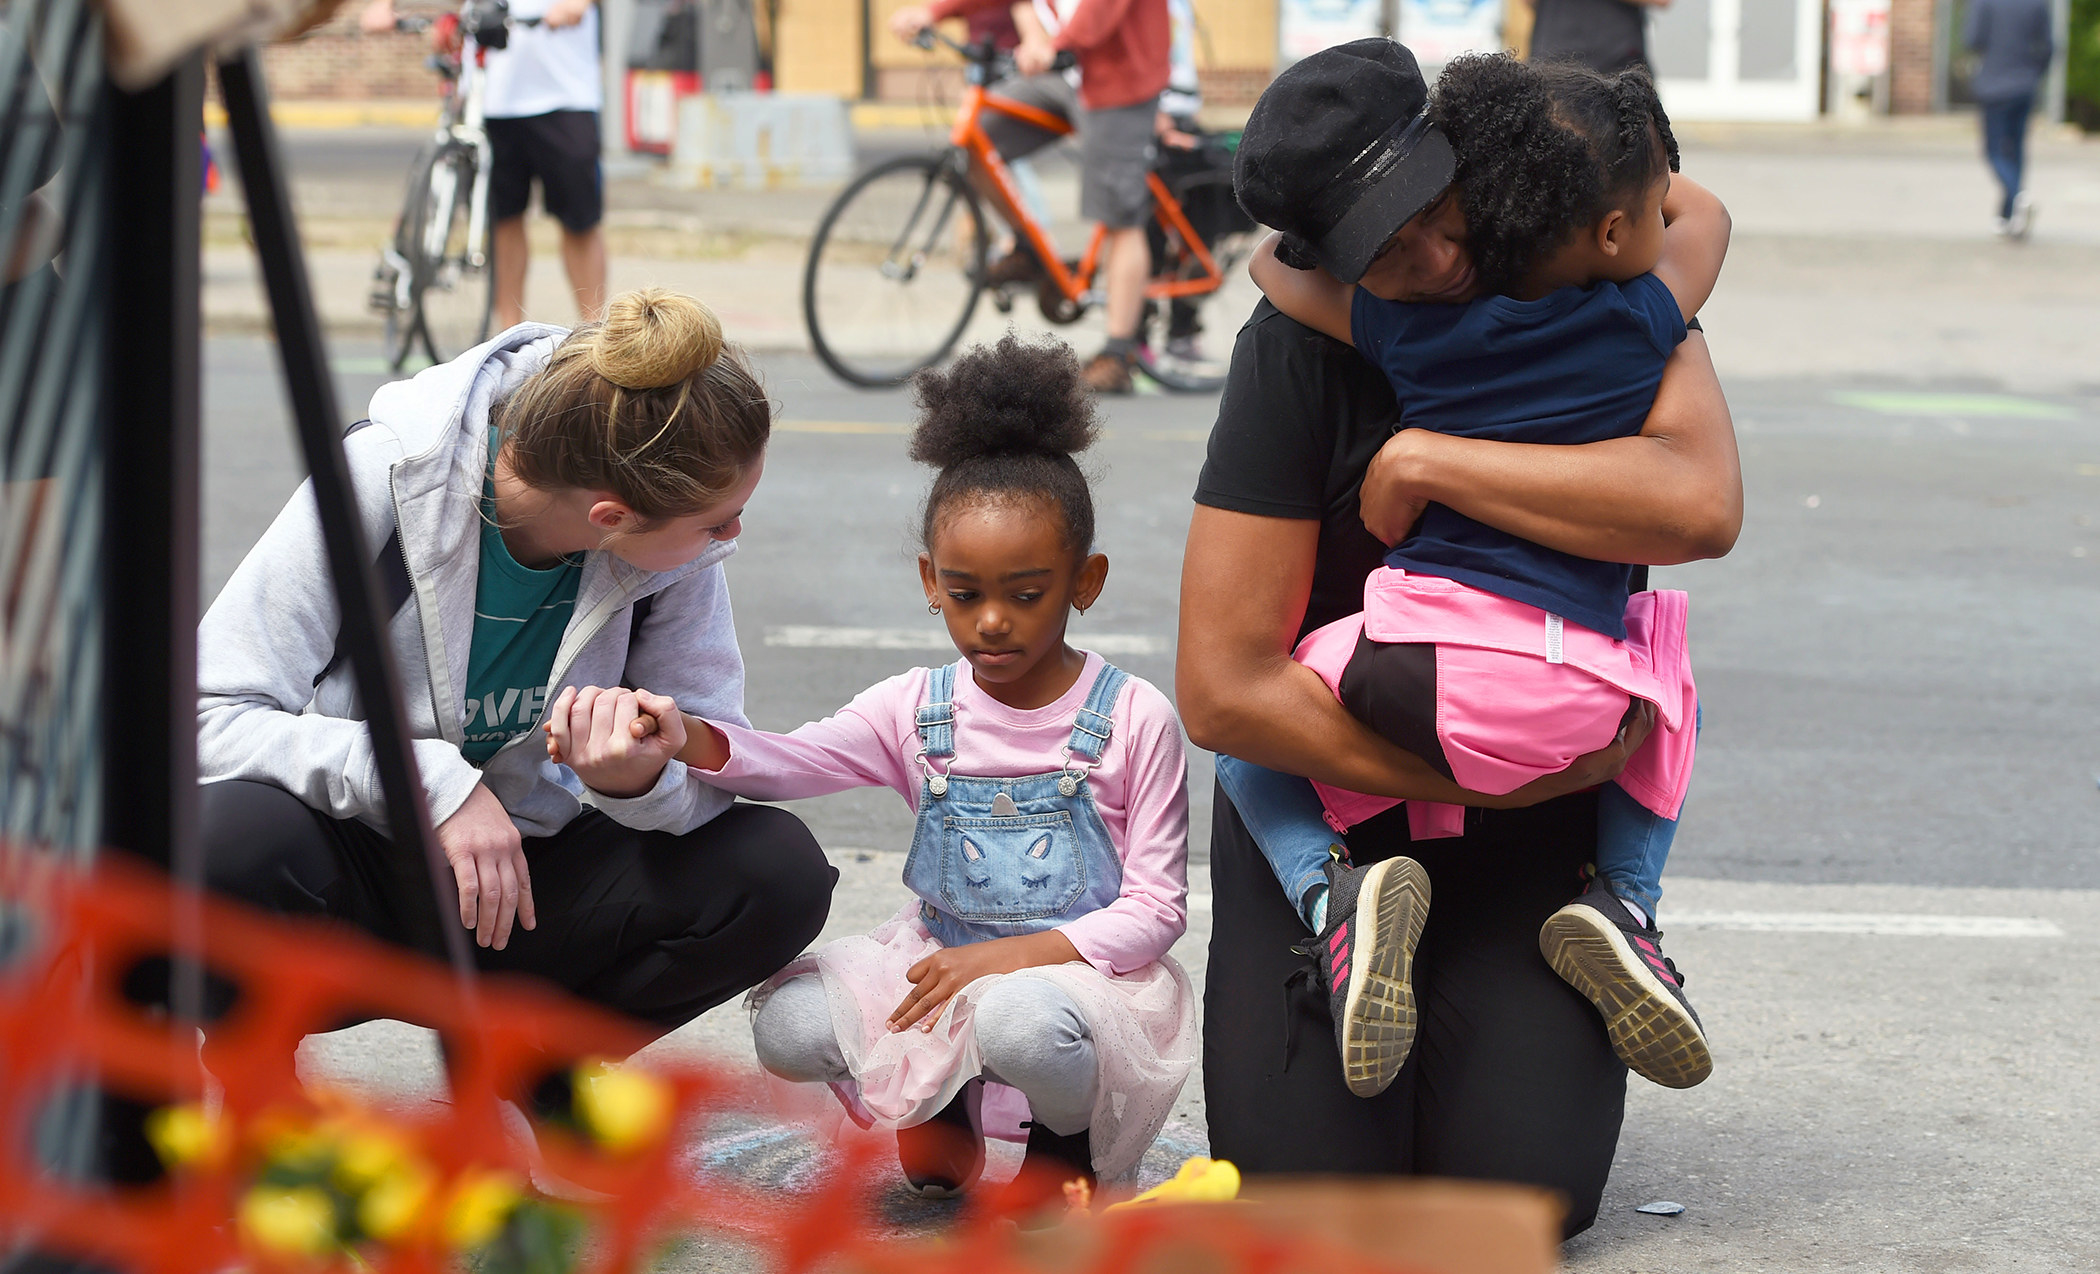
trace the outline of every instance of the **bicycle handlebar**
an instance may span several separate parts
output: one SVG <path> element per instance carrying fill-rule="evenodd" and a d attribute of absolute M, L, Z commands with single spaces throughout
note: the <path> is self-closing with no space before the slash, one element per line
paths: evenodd
<path fill-rule="evenodd" d="M 921 29 L 912 42 L 918 47 L 931 51 L 938 43 L 956 52 L 982 73 L 986 83 L 1016 75 L 1011 53 L 999 50 L 990 39 L 973 44 L 956 41 L 936 28 L 930 26 Z M 1052 62 L 1051 71 L 1059 72 L 1071 69 L 1077 64 L 1075 55 L 1068 50 L 1060 50 Z"/>

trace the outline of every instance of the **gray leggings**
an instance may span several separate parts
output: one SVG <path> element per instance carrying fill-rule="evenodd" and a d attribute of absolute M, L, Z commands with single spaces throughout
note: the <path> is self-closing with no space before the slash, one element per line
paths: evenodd
<path fill-rule="evenodd" d="M 1096 1052 L 1090 1029 L 1076 1004 L 1063 991 L 1044 979 L 1008 976 L 993 984 L 979 999 L 973 1023 L 986 1078 L 1019 1089 L 1029 1100 L 1033 1117 L 1060 1135 L 1072 1135 L 1089 1127 L 1098 1088 Z M 779 986 L 753 1020 L 754 1040 L 759 1061 L 770 1072 L 793 1082 L 841 1082 L 851 1078 L 834 1030 L 828 1000 L 819 976 L 807 973 Z"/>

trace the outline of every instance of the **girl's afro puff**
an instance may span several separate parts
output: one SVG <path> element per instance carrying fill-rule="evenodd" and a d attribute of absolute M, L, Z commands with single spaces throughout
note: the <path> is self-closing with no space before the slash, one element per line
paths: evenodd
<path fill-rule="evenodd" d="M 1070 456 L 1088 448 L 1098 437 L 1098 411 L 1083 381 L 1078 361 L 1070 347 L 1058 341 L 1026 342 L 1010 331 L 993 344 L 970 347 L 945 370 L 929 368 L 915 375 L 913 387 L 920 420 L 911 438 L 911 459 L 945 469 L 975 458 L 1006 454 Z"/>
<path fill-rule="evenodd" d="M 970 347 L 946 369 L 925 369 L 914 376 L 913 387 L 920 420 L 911 437 L 910 457 L 939 469 L 927 500 L 920 533 L 928 548 L 947 508 L 976 499 L 1042 499 L 1056 506 L 1063 518 L 1062 541 L 1075 554 L 1091 550 L 1094 533 L 1094 509 L 1088 482 L 1073 457 L 1093 444 L 1099 433 L 1098 412 L 1071 347 L 1054 340 L 1030 343 L 1009 332 L 995 343 Z"/>

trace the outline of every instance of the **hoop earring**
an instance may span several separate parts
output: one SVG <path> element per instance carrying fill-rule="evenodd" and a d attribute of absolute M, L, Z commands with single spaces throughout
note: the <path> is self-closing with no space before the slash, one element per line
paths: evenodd
<path fill-rule="evenodd" d="M 932 615 L 937 615 L 941 613 L 941 608 L 938 602 L 929 601 L 928 606 L 928 613 Z"/>
<path fill-rule="evenodd" d="M 1087 614 L 1088 607 L 1076 607 L 1079 616 L 1083 617 Z"/>

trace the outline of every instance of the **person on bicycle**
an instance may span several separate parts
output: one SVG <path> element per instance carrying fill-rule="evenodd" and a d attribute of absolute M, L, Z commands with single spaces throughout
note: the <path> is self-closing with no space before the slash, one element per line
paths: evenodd
<path fill-rule="evenodd" d="M 1074 122 L 1082 144 L 1081 216 L 1107 227 L 1104 268 L 1108 341 L 1084 367 L 1085 380 L 1098 393 L 1130 394 L 1144 297 L 1152 266 L 1145 228 L 1153 210 L 1147 179 L 1156 151 L 1155 126 L 1160 96 L 1169 83 L 1171 31 L 1166 0 L 1043 0 L 1033 10 L 1034 21 L 1021 20 L 1022 37 L 1013 57 L 1021 77 L 1003 86 L 1001 95 Z M 927 5 L 910 4 L 891 15 L 891 31 L 907 42 L 938 21 L 1005 4 L 1009 0 L 937 0 Z M 1020 158 L 1056 140 L 1057 135 L 1008 117 L 987 117 L 983 126 L 1004 159 Z M 988 283 L 1016 282 L 1041 268 L 1024 244 L 987 268 Z M 1077 60 L 1078 84 L 1050 70 L 1058 54 L 1069 50 Z"/>
<path fill-rule="evenodd" d="M 539 183 L 543 207 L 562 224 L 561 255 L 582 322 L 603 318 L 606 301 L 608 251 L 602 229 L 603 201 L 599 118 L 603 97 L 596 0 L 509 0 L 511 22 L 506 48 L 486 50 L 485 127 L 490 147 L 489 215 L 493 228 L 495 328 L 504 330 L 523 321 L 530 250 L 525 220 L 534 181 Z M 386 31 L 395 26 L 394 0 L 371 0 L 360 19 L 366 31 Z"/>

